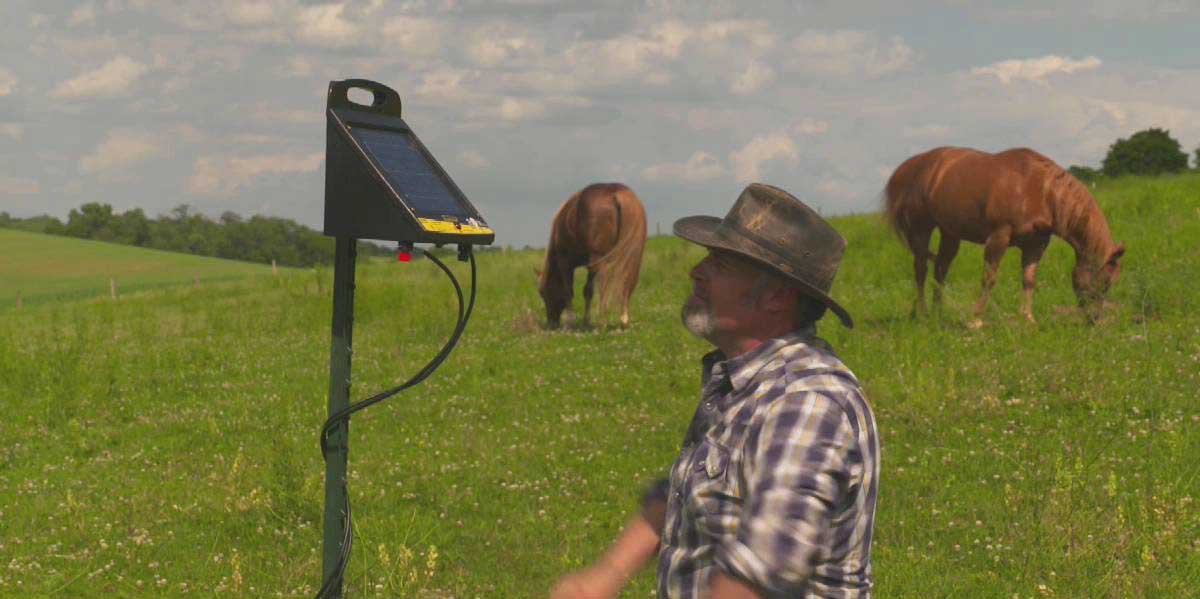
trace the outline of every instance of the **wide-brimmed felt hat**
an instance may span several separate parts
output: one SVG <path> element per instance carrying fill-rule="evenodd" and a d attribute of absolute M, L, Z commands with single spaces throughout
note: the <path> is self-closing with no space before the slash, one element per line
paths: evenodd
<path fill-rule="evenodd" d="M 724 219 L 711 216 L 692 216 L 678 219 L 673 226 L 675 235 L 703 246 L 733 252 L 766 266 L 790 279 L 803 292 L 820 301 L 836 314 L 846 327 L 853 328 L 853 321 L 847 311 L 828 295 L 846 246 L 846 240 L 811 208 L 784 190 L 754 182 L 744 189 Z"/>

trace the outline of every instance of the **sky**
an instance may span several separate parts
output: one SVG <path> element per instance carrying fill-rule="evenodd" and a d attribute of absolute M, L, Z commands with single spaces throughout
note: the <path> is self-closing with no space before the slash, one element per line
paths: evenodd
<path fill-rule="evenodd" d="M 496 232 L 497 245 L 545 247 L 553 214 L 570 195 L 591 182 L 618 181 L 629 185 L 647 206 L 650 234 L 669 233 L 675 219 L 692 214 L 724 215 L 746 183 L 758 181 L 782 187 L 829 216 L 877 211 L 886 177 L 908 156 L 939 146 L 956 145 L 994 151 L 1021 146 L 1033 148 L 1062 165 L 1099 165 L 1112 142 L 1152 126 L 1167 128 L 1194 161 L 1200 129 L 1200 0 L 922 1 L 720 1 L 586 2 L 504 1 L 310 2 L 295 0 L 194 1 L 108 0 L 77 2 L 5 0 L 0 4 L 0 210 L 22 218 L 45 213 L 65 220 L 70 210 L 90 201 L 108 203 L 118 212 L 140 208 L 153 218 L 183 204 L 214 218 L 227 211 L 290 218 L 320 231 L 323 225 L 326 91 L 333 80 L 365 77 L 397 90 L 405 119 Z"/>

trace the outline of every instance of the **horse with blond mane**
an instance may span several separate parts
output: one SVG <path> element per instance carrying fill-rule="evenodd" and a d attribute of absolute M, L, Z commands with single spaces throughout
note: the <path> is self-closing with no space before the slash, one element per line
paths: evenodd
<path fill-rule="evenodd" d="M 589 185 L 573 195 L 560 207 L 553 220 L 543 269 L 539 271 L 539 292 L 545 304 L 547 323 L 550 328 L 558 328 L 563 310 L 570 306 L 574 291 L 574 269 L 586 265 L 588 274 L 584 289 L 585 305 L 583 323 L 588 324 L 595 282 L 599 280 L 600 293 L 599 312 L 620 302 L 620 323 L 627 326 L 629 299 L 637 284 L 646 235 L 646 218 L 644 208 L 637 196 L 627 186 L 617 183 L 598 183 Z"/>
<path fill-rule="evenodd" d="M 982 325 L 982 315 L 995 282 L 997 268 L 1007 247 L 1018 247 L 1022 253 L 1023 291 L 1020 313 L 1033 323 L 1032 301 L 1037 267 L 1052 235 L 1058 235 L 1074 249 L 1076 257 L 1072 280 L 1078 303 L 1090 320 L 1097 318 L 1104 296 L 1119 277 L 1124 246 L 1113 242 L 1109 227 L 1094 198 L 1079 181 L 1046 157 L 1030 149 L 1018 148 L 991 154 L 968 148 L 940 147 L 908 158 L 893 172 L 885 188 L 885 217 L 913 253 L 917 294 L 914 304 L 914 316 L 925 313 L 924 285 L 928 263 L 933 257 L 928 246 L 934 229 L 940 230 L 941 239 L 935 261 L 934 305 L 940 306 L 945 278 L 962 240 L 983 244 L 985 265 L 981 295 L 975 306 L 971 329 Z"/>

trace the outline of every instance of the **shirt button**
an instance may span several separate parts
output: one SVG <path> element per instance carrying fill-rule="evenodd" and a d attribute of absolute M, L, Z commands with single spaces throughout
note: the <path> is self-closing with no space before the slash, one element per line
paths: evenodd
<path fill-rule="evenodd" d="M 710 400 L 708 400 L 704 402 L 704 406 L 706 410 L 710 410 L 711 411 L 714 407 L 714 403 Z"/>

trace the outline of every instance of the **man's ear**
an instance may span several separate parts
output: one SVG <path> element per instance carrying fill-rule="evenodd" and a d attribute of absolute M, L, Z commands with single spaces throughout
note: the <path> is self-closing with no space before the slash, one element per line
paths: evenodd
<path fill-rule="evenodd" d="M 794 287 L 781 285 L 769 290 L 765 297 L 767 310 L 776 313 L 790 313 L 799 301 L 802 294 L 800 290 Z"/>

